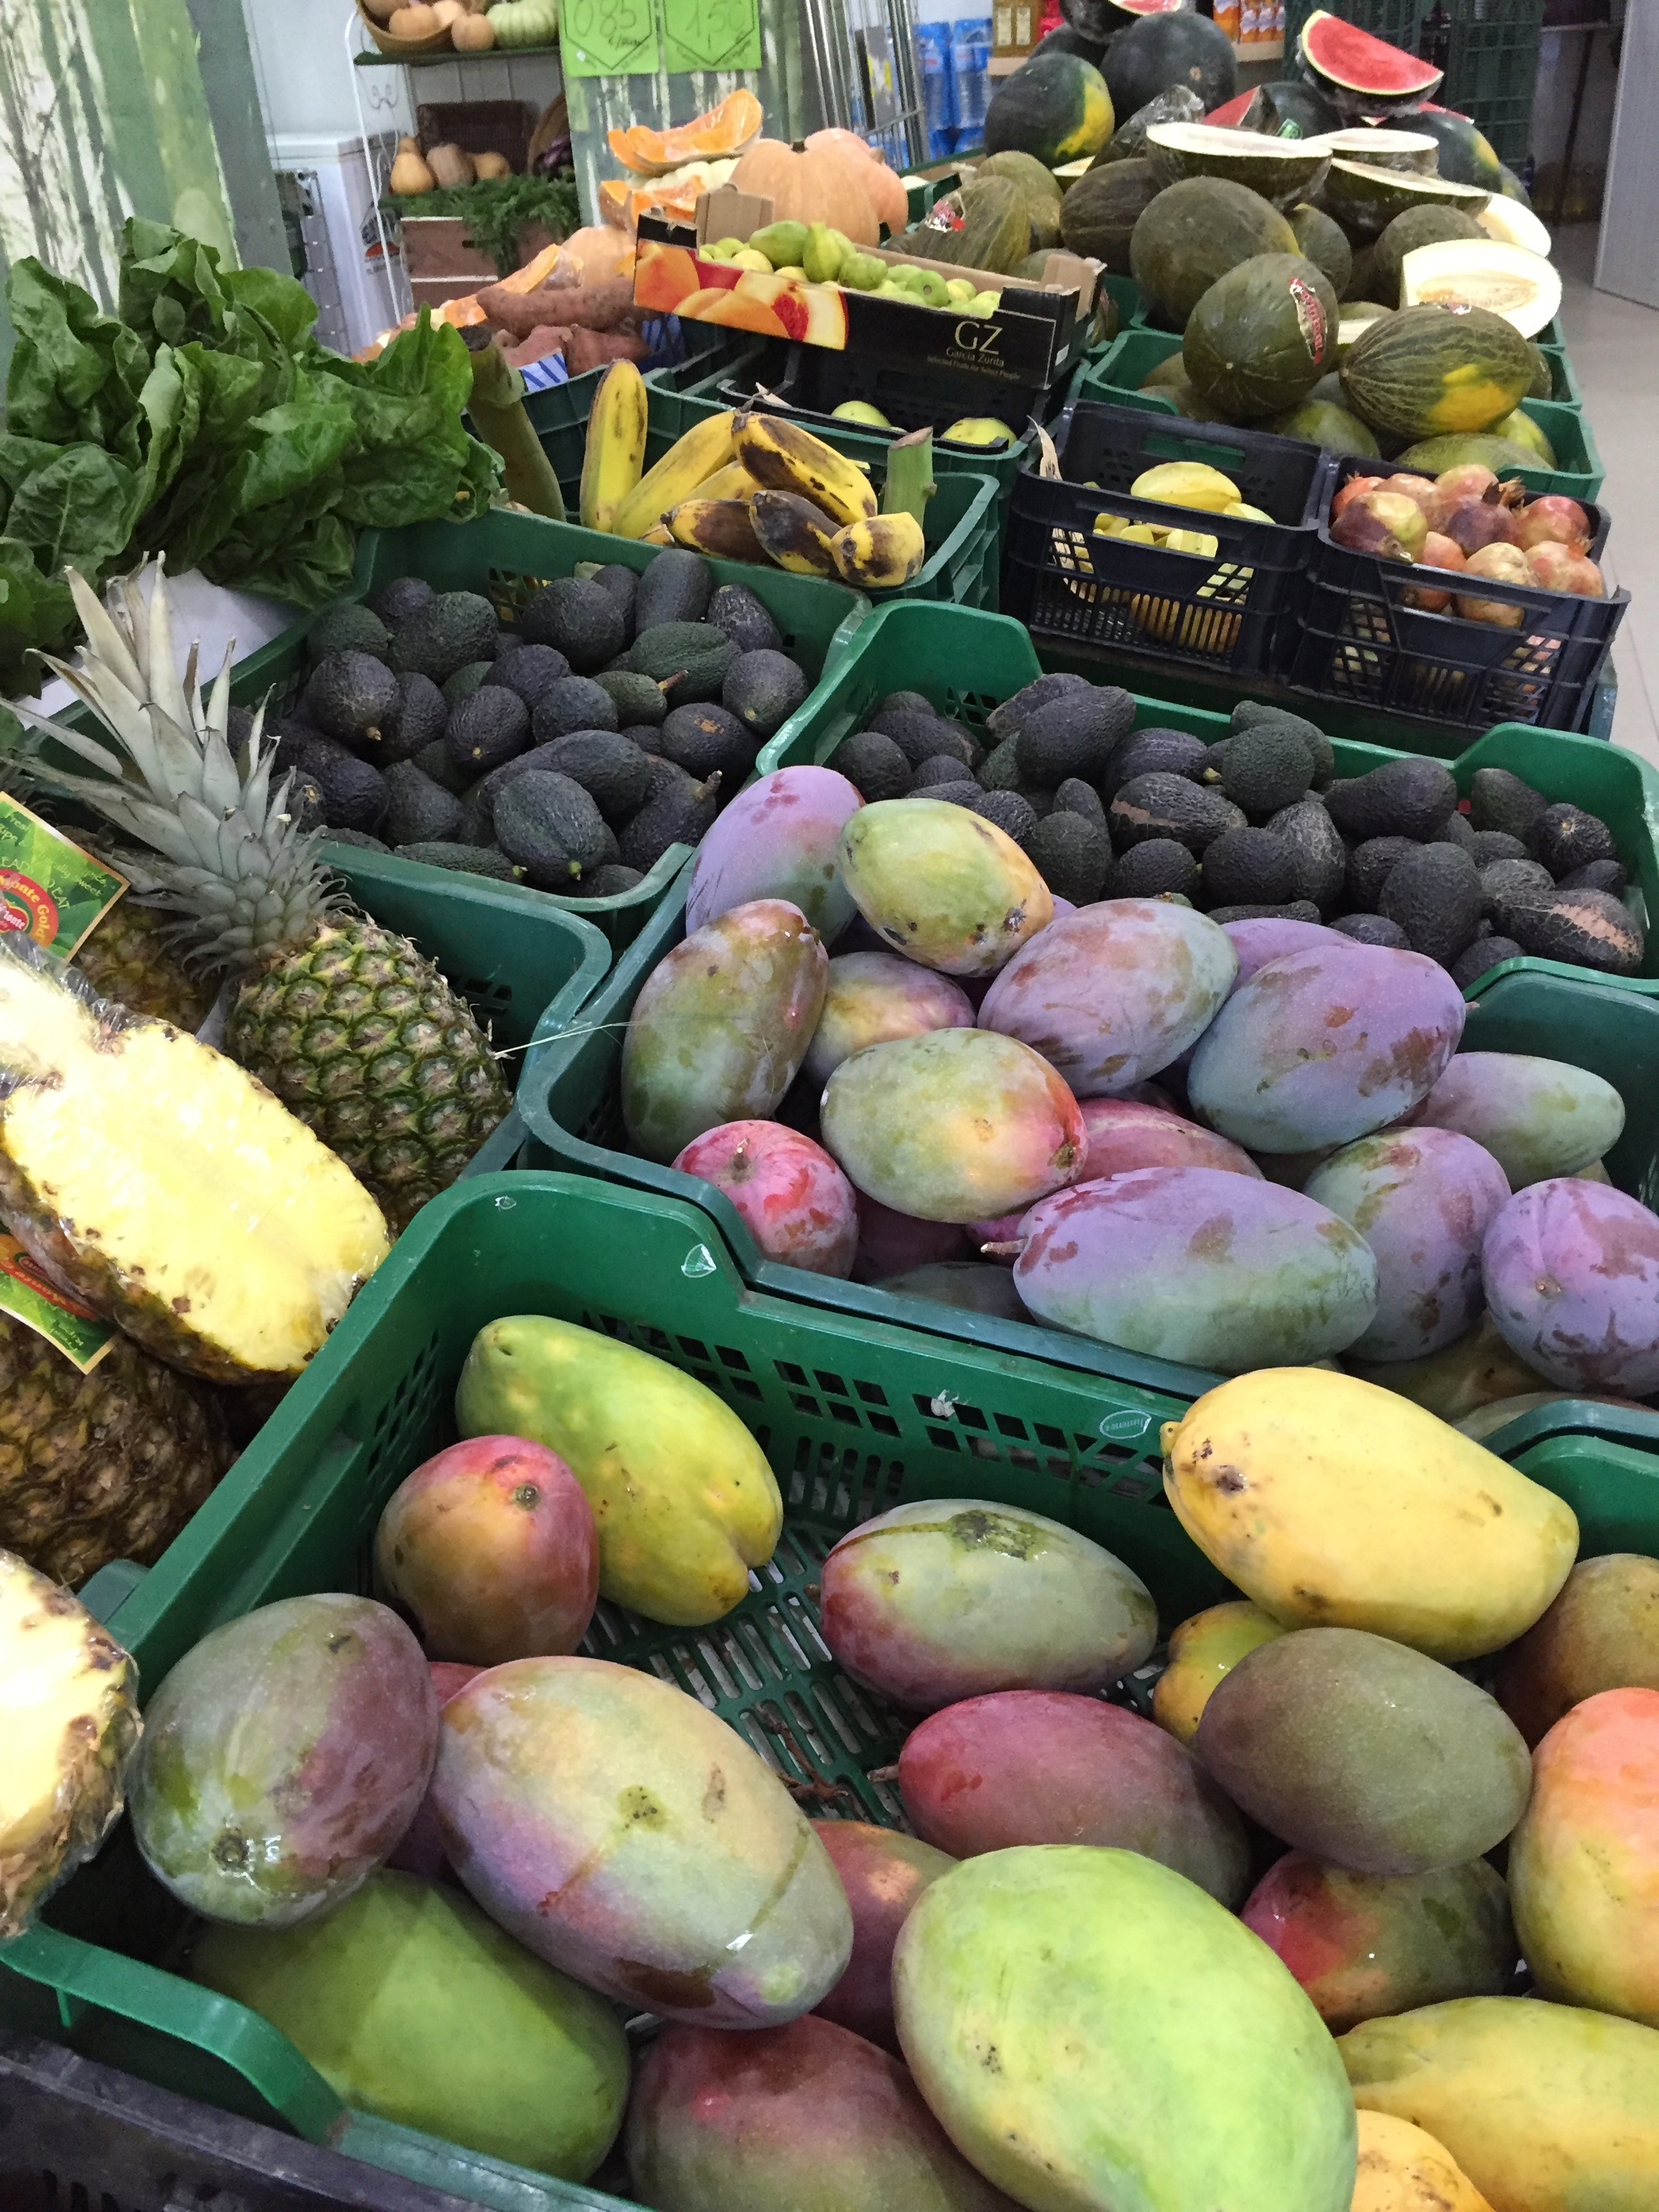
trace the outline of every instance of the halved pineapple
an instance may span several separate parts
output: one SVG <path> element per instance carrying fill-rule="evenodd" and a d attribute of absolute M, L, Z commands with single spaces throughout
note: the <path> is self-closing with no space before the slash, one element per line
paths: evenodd
<path fill-rule="evenodd" d="M 131 1658 L 71 1594 L 8 1552 L 0 1551 L 0 1941 L 22 1933 L 52 1888 L 97 1850 L 122 1810 L 125 1771 L 140 1736 L 136 1668 Z"/>

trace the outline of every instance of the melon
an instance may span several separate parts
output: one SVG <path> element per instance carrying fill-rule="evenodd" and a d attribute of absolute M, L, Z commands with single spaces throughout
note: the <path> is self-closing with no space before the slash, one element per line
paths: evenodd
<path fill-rule="evenodd" d="M 1301 255 L 1276 253 L 1257 257 L 1234 267 L 1212 285 L 1194 306 L 1186 327 L 1182 352 L 1188 379 L 1200 395 L 1237 421 L 1279 413 L 1300 403 L 1335 359 L 1338 306 L 1334 290 L 1315 264 Z"/>
<path fill-rule="evenodd" d="M 1150 161 L 1139 160 L 1112 164 L 1091 172 L 1069 189 L 1060 206 L 1060 230 L 1062 241 L 1070 252 L 1099 261 L 1107 271 L 1124 276 L 1131 273 L 1131 242 L 1138 221 L 1159 194 L 1161 187 Z"/>
<path fill-rule="evenodd" d="M 1149 15 L 1117 33 L 1108 47 L 1103 69 L 1115 112 L 1129 116 L 1167 89 L 1183 86 L 1199 94 L 1206 112 L 1232 98 L 1237 87 L 1237 62 L 1231 43 L 1210 19 L 1183 10 Z"/>
<path fill-rule="evenodd" d="M 1500 191 L 1503 167 L 1492 146 L 1470 117 L 1454 111 L 1426 105 L 1413 112 L 1409 129 L 1431 137 L 1437 149 L 1437 173 L 1455 181 L 1479 185 L 1494 193 Z"/>
<path fill-rule="evenodd" d="M 1500 475 L 1518 469 L 1535 469 L 1538 465 L 1537 455 L 1530 449 L 1505 438 L 1486 434 L 1444 434 L 1412 444 L 1394 459 L 1395 470 L 1437 476 L 1448 470 L 1477 463 Z"/>
<path fill-rule="evenodd" d="M 1401 103 L 1422 103 L 1440 86 L 1444 72 L 1420 58 L 1394 46 L 1327 10 L 1317 9 L 1306 18 L 1298 38 L 1298 52 L 1304 69 L 1344 107 L 1382 112 Z"/>
<path fill-rule="evenodd" d="M 1147 155 L 1146 133 L 1155 124 L 1197 122 L 1202 116 L 1202 104 L 1197 94 L 1187 87 L 1176 87 L 1164 91 L 1123 122 L 1115 123 L 1112 138 L 1096 157 L 1092 166 L 1097 167 L 1127 159 Z"/>
<path fill-rule="evenodd" d="M 1352 236 L 1376 236 L 1399 215 L 1417 205 L 1429 204 L 1454 205 L 1474 217 L 1485 207 L 1490 196 L 1486 191 L 1420 173 L 1377 167 L 1339 157 L 1331 161 L 1317 199 Z"/>
<path fill-rule="evenodd" d="M 1004 81 L 992 96 L 986 112 L 983 137 L 987 154 L 1012 149 L 1029 154 L 1047 168 L 1097 153 L 1113 134 L 1114 104 L 1101 71 L 1079 57 L 1051 52 L 1025 64 Z"/>
<path fill-rule="evenodd" d="M 1401 266 L 1407 254 L 1425 246 L 1456 240 L 1480 240 L 1484 235 L 1478 219 L 1456 208 L 1438 204 L 1413 207 L 1392 220 L 1377 238 L 1373 251 L 1373 295 L 1390 305 L 1400 305 Z"/>
<path fill-rule="evenodd" d="M 1296 235 L 1285 216 L 1248 187 L 1222 178 L 1195 178 L 1178 183 L 1158 193 L 1136 222 L 1131 241 L 1131 270 L 1143 294 L 1160 307 L 1177 329 L 1182 326 L 1197 301 L 1221 276 L 1241 263 L 1263 254 L 1295 254 Z"/>
<path fill-rule="evenodd" d="M 1485 431 L 1514 410 L 1532 380 L 1533 366 L 1525 340 L 1508 320 L 1479 307 L 1457 314 L 1433 306 L 1409 306 L 1376 322 L 1356 340 L 1341 368 L 1343 388 L 1349 407 L 1382 436 L 1416 441 L 1449 432 Z"/>
<path fill-rule="evenodd" d="M 1312 442 L 1335 454 L 1368 459 L 1380 458 L 1376 441 L 1367 427 L 1345 409 L 1310 397 L 1296 407 L 1267 420 L 1261 427 L 1275 434 Z"/>
<path fill-rule="evenodd" d="M 1325 135 L 1322 142 L 1333 158 L 1358 161 L 1368 166 L 1428 174 L 1438 172 L 1438 147 L 1434 138 L 1416 130 L 1393 130 L 1368 126 L 1335 130 Z"/>
<path fill-rule="evenodd" d="M 1283 209 L 1304 199 L 1322 177 L 1328 160 L 1317 142 L 1287 140 L 1243 130 L 1218 128 L 1206 124 L 1168 123 L 1152 125 L 1146 133 L 1148 156 L 1161 181 L 1167 185 L 1195 176 L 1217 176 L 1241 183 Z"/>
<path fill-rule="evenodd" d="M 1552 252 L 1551 233 L 1528 206 L 1513 198 L 1503 195 L 1491 199 L 1476 220 L 1484 234 L 1500 242 L 1522 247 L 1547 258 Z"/>
<path fill-rule="evenodd" d="M 1051 172 L 1030 154 L 1010 149 L 995 153 L 972 172 L 975 184 L 995 176 L 1012 183 L 1022 197 L 1030 223 L 1031 252 L 1048 251 L 1060 242 L 1060 214 L 1062 188 Z"/>
<path fill-rule="evenodd" d="M 1420 304 L 1484 308 L 1510 324 L 1524 339 L 1533 337 L 1553 320 L 1561 306 L 1561 278 L 1548 260 L 1522 247 L 1482 239 L 1477 241 L 1458 240 L 1420 246 L 1402 258 L 1400 273 L 1401 299 L 1406 307 Z"/>
<path fill-rule="evenodd" d="M 1557 468 L 1557 459 L 1550 440 L 1542 427 L 1522 408 L 1518 408 L 1492 426 L 1490 434 L 1531 450 L 1536 457 L 1535 465 L 1552 471 Z"/>
<path fill-rule="evenodd" d="M 1376 301 L 1359 301 L 1342 303 L 1339 312 L 1336 356 L 1339 366 L 1346 360 L 1348 353 L 1367 329 L 1395 311 Z"/>
<path fill-rule="evenodd" d="M 1305 203 L 1291 207 L 1288 217 L 1297 240 L 1297 250 L 1318 266 L 1341 300 L 1352 274 L 1352 254 L 1346 236 L 1334 220 L 1316 207 Z"/>
<path fill-rule="evenodd" d="M 1529 342 L 1528 349 L 1533 364 L 1533 376 L 1525 396 L 1528 398 L 1551 400 L 1554 396 L 1555 382 L 1553 368 L 1549 358 L 1536 342 Z"/>
<path fill-rule="evenodd" d="M 969 268 L 1008 274 L 1017 269 L 1034 246 L 1026 188 L 1006 177 L 994 176 L 976 179 L 937 204 L 929 222 L 892 242 L 902 251 Z M 959 219 L 954 227 L 934 230 L 929 224 L 944 211 Z"/>

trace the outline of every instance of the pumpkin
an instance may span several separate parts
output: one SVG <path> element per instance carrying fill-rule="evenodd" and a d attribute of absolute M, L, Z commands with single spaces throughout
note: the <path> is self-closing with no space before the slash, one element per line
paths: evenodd
<path fill-rule="evenodd" d="M 871 164 L 837 145 L 808 146 L 763 138 L 757 140 L 738 161 L 729 180 L 734 189 L 770 199 L 773 221 L 817 222 L 836 227 L 858 246 L 874 246 L 879 240 L 879 225 L 866 179 Z"/>
<path fill-rule="evenodd" d="M 905 228 L 908 220 L 908 198 L 904 185 L 888 166 L 882 153 L 853 131 L 839 128 L 830 128 L 811 134 L 804 143 L 810 152 L 829 143 L 856 156 L 867 164 L 862 179 L 878 221 L 894 235 Z"/>
<path fill-rule="evenodd" d="M 625 167 L 641 176 L 665 175 L 698 159 L 716 160 L 737 155 L 757 137 L 763 120 L 762 105 L 752 92 L 741 88 L 726 96 L 716 107 L 682 125 L 660 132 L 643 124 L 609 130 L 606 139 L 611 150 Z"/>
<path fill-rule="evenodd" d="M 496 43 L 496 33 L 487 13 L 470 11 L 455 21 L 451 28 L 452 42 L 461 52 L 482 52 L 490 50 Z"/>

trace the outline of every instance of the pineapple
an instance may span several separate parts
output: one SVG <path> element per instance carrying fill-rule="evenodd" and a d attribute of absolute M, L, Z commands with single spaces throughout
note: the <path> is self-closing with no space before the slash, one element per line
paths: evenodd
<path fill-rule="evenodd" d="M 99 995 L 136 1013 L 166 1020 L 194 1032 L 205 1022 L 217 996 L 216 984 L 190 971 L 180 959 L 174 938 L 176 928 L 164 915 L 124 896 L 100 920 L 74 956 L 75 965 Z"/>
<path fill-rule="evenodd" d="M 69 576 L 88 641 L 79 667 L 52 663 L 97 713 L 108 736 L 100 741 L 27 715 L 100 771 L 100 780 L 64 774 L 35 755 L 28 768 L 41 787 L 76 799 L 149 850 L 113 859 L 148 903 L 183 921 L 188 958 L 241 983 L 227 1022 L 226 1050 L 267 1085 L 348 1163 L 400 1230 L 421 1204 L 452 1182 L 511 1106 L 508 1089 L 471 1010 L 410 941 L 350 911 L 317 854 L 318 836 L 299 830 L 284 811 L 291 778 L 270 787 L 274 750 L 256 715 L 248 739 L 234 753 L 228 741 L 229 659 L 204 703 L 191 666 L 182 684 L 173 672 L 165 589 L 158 562 L 147 609 L 135 577 L 124 580 L 125 611 L 112 617 L 73 570 Z"/>
<path fill-rule="evenodd" d="M 14 1556 L 0 1551 L 0 1942 L 23 1932 L 51 1889 L 96 1850 L 122 1811 L 125 1775 L 140 1737 L 136 1669 L 131 1659 L 70 1593 Z"/>

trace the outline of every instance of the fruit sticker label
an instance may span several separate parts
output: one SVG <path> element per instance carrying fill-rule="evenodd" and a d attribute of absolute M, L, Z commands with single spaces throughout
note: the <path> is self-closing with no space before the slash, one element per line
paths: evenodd
<path fill-rule="evenodd" d="M 3 1223 L 0 1224 L 0 1310 L 46 1339 L 82 1374 L 90 1372 L 108 1350 L 117 1334 L 116 1328 L 50 1282 Z"/>
<path fill-rule="evenodd" d="M 0 793 L 0 931 L 26 933 L 35 945 L 68 960 L 127 887 L 126 880 L 14 799 Z"/>
<path fill-rule="evenodd" d="M 1318 296 L 1308 282 L 1297 276 L 1291 278 L 1289 286 L 1302 335 L 1311 359 L 1317 362 L 1325 357 L 1329 339 L 1328 319 Z"/>

